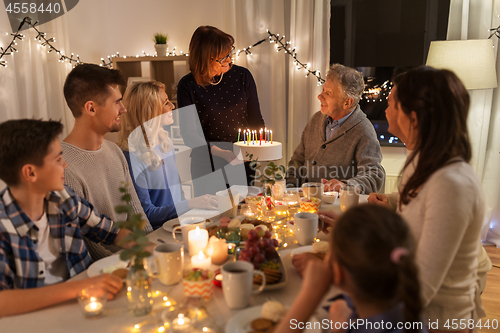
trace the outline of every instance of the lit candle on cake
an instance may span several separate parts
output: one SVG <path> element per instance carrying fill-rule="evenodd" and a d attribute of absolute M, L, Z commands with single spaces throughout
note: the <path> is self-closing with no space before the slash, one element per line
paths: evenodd
<path fill-rule="evenodd" d="M 191 264 L 192 268 L 207 269 L 211 268 L 211 260 L 210 256 L 206 257 L 202 251 L 198 251 L 200 252 L 198 254 L 191 257 Z"/>
<path fill-rule="evenodd" d="M 270 133 L 271 137 L 271 145 L 273 142 L 273 135 L 272 130 L 270 131 L 271 135 Z"/>
<path fill-rule="evenodd" d="M 238 134 L 238 138 L 237 142 L 241 141 L 240 140 L 240 137 L 241 129 L 239 129 Z"/>
<path fill-rule="evenodd" d="M 192 230 L 189 231 L 188 236 L 189 252 L 191 256 L 192 256 L 199 252 L 204 250 L 207 245 L 208 241 L 208 231 L 204 229 L 200 229 L 197 225 L 196 229 Z"/>
<path fill-rule="evenodd" d="M 259 145 L 262 145 L 262 135 L 263 131 L 264 130 L 260 129 L 260 138 Z"/>

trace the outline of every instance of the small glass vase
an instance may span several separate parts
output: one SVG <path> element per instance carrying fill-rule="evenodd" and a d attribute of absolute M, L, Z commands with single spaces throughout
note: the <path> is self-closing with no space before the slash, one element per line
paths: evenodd
<path fill-rule="evenodd" d="M 127 287 L 128 309 L 136 316 L 141 316 L 149 314 L 152 310 L 153 300 L 151 286 L 151 279 L 148 272 L 148 263 L 147 258 L 143 258 L 133 257 L 131 260 L 131 265 L 126 279 Z"/>
<path fill-rule="evenodd" d="M 275 219 L 275 204 L 274 195 L 272 190 L 273 184 L 269 182 L 265 182 L 267 183 L 264 183 L 264 190 L 263 195 L 261 201 L 261 219 L 264 221 L 269 222 L 273 222 Z"/>

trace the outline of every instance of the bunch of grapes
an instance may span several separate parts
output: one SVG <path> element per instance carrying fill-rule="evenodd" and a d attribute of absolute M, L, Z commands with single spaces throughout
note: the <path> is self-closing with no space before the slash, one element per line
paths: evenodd
<path fill-rule="evenodd" d="M 245 248 L 242 249 L 239 256 L 239 260 L 248 261 L 254 265 L 255 269 L 259 269 L 261 263 L 263 263 L 273 255 L 276 249 L 274 248 L 278 246 L 278 241 L 275 239 L 271 239 L 271 234 L 269 231 L 265 231 L 260 226 L 255 229 L 249 231 L 248 235 L 248 239 L 245 243 Z"/>

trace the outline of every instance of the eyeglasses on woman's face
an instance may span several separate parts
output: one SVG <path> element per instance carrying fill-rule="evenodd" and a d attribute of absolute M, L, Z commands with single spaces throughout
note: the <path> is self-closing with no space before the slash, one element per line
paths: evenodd
<path fill-rule="evenodd" d="M 221 65 L 229 59 L 230 61 L 233 56 L 235 52 L 233 51 L 235 51 L 235 47 L 233 46 L 229 54 L 228 54 L 222 58 L 221 59 L 217 59 L 214 61 L 217 61 L 220 65 L 221 63 Z"/>

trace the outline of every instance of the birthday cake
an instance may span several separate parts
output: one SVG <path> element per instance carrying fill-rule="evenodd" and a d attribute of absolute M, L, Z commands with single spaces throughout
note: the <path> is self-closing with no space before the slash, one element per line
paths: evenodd
<path fill-rule="evenodd" d="M 278 160 L 282 158 L 282 144 L 279 142 L 261 142 L 260 144 L 258 140 L 255 144 L 247 144 L 242 141 L 233 143 L 233 151 L 236 156 L 241 160 L 249 160 L 248 155 L 253 155 L 252 159 L 260 161 L 271 161 Z"/>
<path fill-rule="evenodd" d="M 241 133 L 241 129 L 239 129 L 238 136 L 238 142 L 233 143 L 233 151 L 239 160 L 249 161 L 250 159 L 249 155 L 252 155 L 252 160 L 265 161 L 272 161 L 282 159 L 282 144 L 279 142 L 273 142 L 273 137 L 272 130 L 264 129 L 266 130 L 260 129 L 260 131 L 247 129 Z"/>

